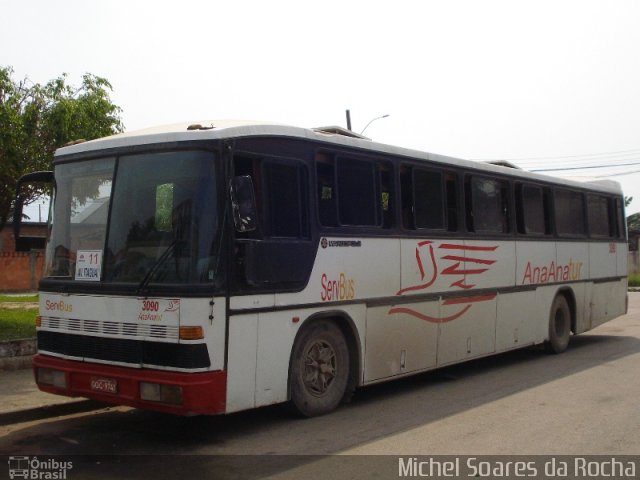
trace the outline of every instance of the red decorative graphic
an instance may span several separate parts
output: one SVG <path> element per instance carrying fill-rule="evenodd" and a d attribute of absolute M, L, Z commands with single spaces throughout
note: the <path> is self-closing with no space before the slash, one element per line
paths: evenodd
<path fill-rule="evenodd" d="M 415 253 L 416 261 L 422 283 L 416 285 L 403 288 L 395 294 L 399 296 L 409 292 L 425 290 L 432 286 L 436 281 L 439 275 L 451 275 L 463 278 L 452 279 L 450 286 L 466 290 L 472 289 L 476 284 L 467 282 L 472 276 L 481 274 L 489 270 L 490 266 L 496 263 L 495 259 L 480 257 L 482 253 L 494 252 L 499 246 L 472 246 L 461 244 L 453 244 L 445 243 L 435 246 L 433 241 L 422 241 L 417 244 Z M 394 307 L 389 310 L 388 314 L 406 314 L 431 323 L 445 323 L 455 320 L 467 312 L 475 303 L 493 300 L 497 294 L 490 294 L 452 298 L 442 301 L 441 306 L 462 306 L 451 314 L 440 317 L 433 317 L 407 307 Z M 438 258 L 447 265 L 439 271 L 436 250 L 443 255 Z M 431 270 L 426 274 L 423 256 L 427 258 L 426 267 Z M 459 254 L 451 254 L 450 250 L 458 250 Z"/>
<path fill-rule="evenodd" d="M 458 318 L 468 311 L 471 307 L 471 303 L 464 308 L 460 311 L 452 315 L 445 317 L 434 317 L 418 312 L 415 310 L 408 308 L 397 307 L 390 309 L 388 313 L 391 314 L 399 313 L 406 314 L 431 323 L 446 323 L 454 320 Z"/>
<path fill-rule="evenodd" d="M 415 253 L 417 265 L 421 275 L 421 279 L 424 281 L 425 273 L 420 252 L 421 247 L 428 246 L 430 259 L 431 260 L 433 273 L 432 277 L 425 283 L 399 290 L 396 295 L 401 295 L 409 291 L 421 290 L 430 287 L 435 281 L 437 277 L 437 265 L 433 247 L 431 241 L 424 241 L 417 244 L 416 251 Z"/>
<path fill-rule="evenodd" d="M 174 312 L 179 311 L 180 307 L 180 299 L 172 299 L 167 302 L 169 302 L 166 308 L 165 307 L 165 312 Z"/>
<path fill-rule="evenodd" d="M 485 301 L 492 300 L 496 297 L 496 294 L 489 294 L 487 295 L 483 295 L 477 296 L 456 298 L 448 299 L 442 302 L 442 305 L 449 305 L 468 304 Z"/>

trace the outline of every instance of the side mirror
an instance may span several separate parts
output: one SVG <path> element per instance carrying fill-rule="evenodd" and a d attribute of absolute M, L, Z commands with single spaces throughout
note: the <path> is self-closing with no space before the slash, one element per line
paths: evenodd
<path fill-rule="evenodd" d="M 232 211 L 235 227 L 238 232 L 247 232 L 257 230 L 257 210 L 253 185 L 252 180 L 250 176 L 238 176 L 231 179 L 230 188 L 230 194 Z"/>

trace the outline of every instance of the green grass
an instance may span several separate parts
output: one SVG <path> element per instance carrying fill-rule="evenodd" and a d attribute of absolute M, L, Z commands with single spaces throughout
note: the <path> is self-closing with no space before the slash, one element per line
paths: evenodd
<path fill-rule="evenodd" d="M 32 338 L 36 337 L 35 320 L 38 310 L 33 308 L 25 309 L 6 309 L 0 308 L 0 341 L 15 340 L 17 339 Z"/>
<path fill-rule="evenodd" d="M 6 302 L 17 303 L 38 303 L 38 295 L 14 296 L 0 295 L 0 303 Z"/>
<path fill-rule="evenodd" d="M 628 285 L 631 287 L 640 287 L 640 274 L 630 274 L 628 277 Z"/>

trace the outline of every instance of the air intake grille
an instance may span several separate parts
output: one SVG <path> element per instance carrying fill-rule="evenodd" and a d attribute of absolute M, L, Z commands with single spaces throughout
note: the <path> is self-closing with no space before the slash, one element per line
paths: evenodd
<path fill-rule="evenodd" d="M 41 327 L 45 329 L 52 329 L 74 333 L 84 333 L 96 335 L 112 335 L 138 337 L 147 337 L 170 340 L 178 340 L 179 336 L 179 328 L 175 326 L 148 324 L 138 324 L 107 321 L 86 320 L 42 317 L 41 323 Z"/>
<path fill-rule="evenodd" d="M 134 366 L 148 365 L 187 369 L 199 369 L 211 367 L 207 346 L 203 344 L 185 344 L 102 337 L 72 334 L 39 330 L 37 334 L 38 350 L 44 353 L 51 353 L 88 360 L 98 360 L 132 364 Z"/>

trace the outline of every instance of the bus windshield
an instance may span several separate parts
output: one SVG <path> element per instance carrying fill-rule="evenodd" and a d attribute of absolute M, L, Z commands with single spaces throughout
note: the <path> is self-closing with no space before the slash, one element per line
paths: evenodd
<path fill-rule="evenodd" d="M 181 151 L 127 155 L 61 164 L 55 168 L 56 191 L 53 206 L 53 222 L 48 244 L 45 278 L 83 282 L 130 283 L 140 287 L 155 284 L 207 284 L 217 280 L 219 253 L 219 231 L 214 156 L 211 152 Z"/>

